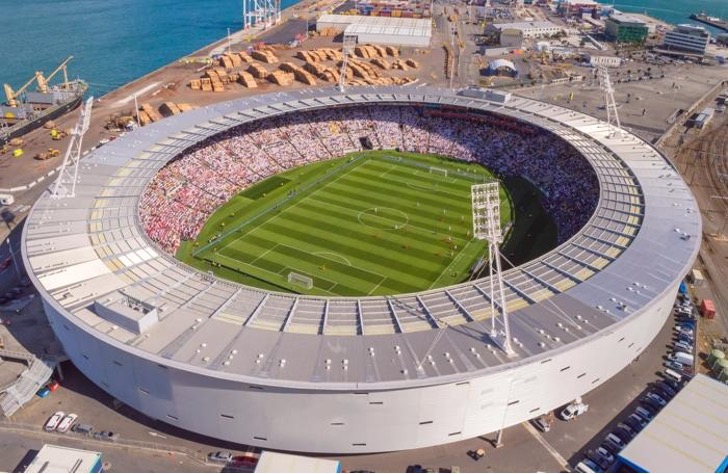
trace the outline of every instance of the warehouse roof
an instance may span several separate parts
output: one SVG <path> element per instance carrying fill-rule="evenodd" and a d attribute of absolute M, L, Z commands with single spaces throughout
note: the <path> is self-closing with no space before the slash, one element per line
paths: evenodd
<path fill-rule="evenodd" d="M 515 29 L 524 31 L 531 30 L 539 30 L 555 28 L 561 29 L 563 28 L 549 21 L 536 21 L 534 22 L 519 22 L 509 23 L 493 24 L 494 27 L 501 30 L 510 29 Z"/>
<path fill-rule="evenodd" d="M 494 70 L 501 68 L 507 68 L 511 70 L 516 70 L 514 63 L 508 60 L 504 59 L 496 59 L 492 61 L 491 61 L 489 65 L 489 69 Z"/>
<path fill-rule="evenodd" d="M 33 460 L 23 472 L 28 473 L 52 472 L 57 473 L 67 473 L 100 472 L 102 467 L 101 465 L 102 453 L 72 448 L 50 445 L 44 445 L 38 452 Z"/>
<path fill-rule="evenodd" d="M 336 460 L 297 455 L 268 451 L 263 451 L 256 466 L 255 473 L 295 473 L 299 472 L 316 473 L 335 473 L 342 472 L 341 462 Z"/>
<path fill-rule="evenodd" d="M 643 431 L 639 433 L 619 455 L 621 461 L 640 472 L 724 472 L 728 466 L 728 386 L 705 375 L 697 374 L 653 420 Z"/>
<path fill-rule="evenodd" d="M 389 34 L 426 35 L 431 37 L 432 27 L 432 19 L 424 19 L 366 16 L 349 15 L 325 14 L 320 17 L 317 21 L 317 25 L 320 24 L 348 26 L 354 26 L 361 29 L 366 32 L 374 30 L 381 30 Z"/>
<path fill-rule="evenodd" d="M 609 18 L 619 23 L 629 24 L 633 24 L 646 25 L 646 22 L 634 16 L 618 13 L 614 13 Z"/>

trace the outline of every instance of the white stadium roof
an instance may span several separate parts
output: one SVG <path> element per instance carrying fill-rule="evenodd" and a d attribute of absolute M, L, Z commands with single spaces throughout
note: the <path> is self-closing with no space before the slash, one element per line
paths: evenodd
<path fill-rule="evenodd" d="M 108 144 L 83 159 L 75 198 L 55 200 L 45 195 L 36 204 L 24 227 L 23 257 L 31 278 L 48 304 L 107 344 L 165 366 L 249 382 L 265 379 L 265 385 L 336 390 L 367 387 L 394 388 L 457 382 L 593 339 L 597 334 L 641 311 L 674 285 L 675 278 L 688 270 L 699 248 L 700 220 L 693 197 L 679 175 L 656 150 L 630 133 L 618 139 L 607 124 L 585 114 L 527 99 L 513 98 L 506 105 L 463 96 L 453 91 L 423 87 L 363 87 L 340 93 L 331 88 L 275 93 L 204 107 L 161 121 Z M 436 104 L 463 107 L 510 116 L 540 126 L 569 141 L 589 162 L 599 178 L 601 196 L 596 211 L 585 227 L 568 241 L 544 255 L 505 273 L 506 294 L 516 355 L 512 358 L 480 341 L 490 330 L 490 306 L 484 280 L 414 294 L 363 298 L 303 296 L 244 287 L 191 269 L 158 249 L 140 227 L 137 208 L 140 192 L 165 164 L 193 144 L 244 123 L 283 113 L 366 104 Z M 155 309 L 155 316 L 144 319 L 103 317 L 105 309 L 129 300 Z M 323 371 L 323 360 L 344 358 L 349 364 Z M 427 352 L 433 356 L 433 366 L 418 363 Z M 232 350 L 240 352 L 234 360 L 224 360 Z"/>

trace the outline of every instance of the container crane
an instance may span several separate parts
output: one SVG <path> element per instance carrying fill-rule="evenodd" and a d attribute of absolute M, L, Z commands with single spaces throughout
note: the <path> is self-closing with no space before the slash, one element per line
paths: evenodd
<path fill-rule="evenodd" d="M 7 101 L 7 105 L 11 107 L 17 107 L 18 103 L 17 99 L 24 92 L 35 82 L 37 83 L 39 92 L 46 93 L 48 92 L 48 84 L 59 71 L 63 71 L 64 83 L 61 85 L 65 87 L 68 84 L 67 65 L 74 57 L 70 56 L 64 61 L 47 77 L 40 71 L 36 71 L 35 75 L 18 90 L 14 91 L 10 85 L 4 84 L 3 86 Z"/>

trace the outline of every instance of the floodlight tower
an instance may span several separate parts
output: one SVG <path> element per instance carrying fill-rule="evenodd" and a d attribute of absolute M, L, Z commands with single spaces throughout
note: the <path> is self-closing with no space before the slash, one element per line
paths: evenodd
<path fill-rule="evenodd" d="M 497 299 L 502 314 L 505 336 L 502 349 L 509 355 L 514 355 L 515 353 L 511 345 L 511 339 L 502 273 L 500 252 L 499 247 L 503 240 L 502 231 L 500 223 L 500 195 L 498 182 L 472 185 L 471 191 L 473 226 L 473 234 L 476 239 L 488 241 L 488 256 L 490 275 L 490 300 L 493 317 L 491 319 L 491 337 L 496 341 L 498 335 L 495 325 L 495 307 Z"/>
<path fill-rule="evenodd" d="M 250 27 L 261 27 L 265 28 L 277 24 L 281 19 L 281 5 L 280 0 L 243 0 L 243 28 L 244 30 Z"/>
<path fill-rule="evenodd" d="M 57 199 L 75 196 L 75 189 L 78 176 L 78 168 L 81 157 L 83 136 L 87 131 L 89 127 L 93 102 L 94 98 L 90 97 L 82 107 L 81 111 L 81 115 L 78 122 L 71 133 L 71 139 L 65 154 L 64 159 L 52 192 L 52 197 Z"/>
<path fill-rule="evenodd" d="M 346 69 L 348 64 L 348 60 L 349 56 L 353 53 L 353 50 L 357 42 L 357 37 L 352 35 L 344 35 L 343 39 L 343 43 L 342 50 L 343 58 L 340 71 L 340 76 L 338 86 L 339 91 L 344 92 L 346 88 Z"/>
<path fill-rule="evenodd" d="M 614 90 L 609 75 L 607 67 L 603 66 L 598 66 L 598 75 L 601 89 L 604 91 L 605 97 L 605 105 L 607 113 L 607 122 L 616 128 L 614 135 L 617 139 L 622 137 L 622 129 L 618 114 L 618 109 L 614 97 Z"/>

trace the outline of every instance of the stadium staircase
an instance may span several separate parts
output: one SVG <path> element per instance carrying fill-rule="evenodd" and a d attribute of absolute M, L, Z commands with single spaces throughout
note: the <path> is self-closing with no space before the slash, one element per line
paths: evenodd
<path fill-rule="evenodd" d="M 26 403 L 31 400 L 35 394 L 49 379 L 53 372 L 53 366 L 50 362 L 39 359 L 32 354 L 24 352 L 16 351 L 0 350 L 0 358 L 5 359 L 14 359 L 24 361 L 28 366 L 14 382 L 4 389 L 0 399 L 0 409 L 6 417 L 10 417 L 20 409 Z"/>

